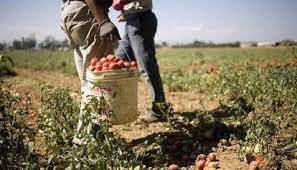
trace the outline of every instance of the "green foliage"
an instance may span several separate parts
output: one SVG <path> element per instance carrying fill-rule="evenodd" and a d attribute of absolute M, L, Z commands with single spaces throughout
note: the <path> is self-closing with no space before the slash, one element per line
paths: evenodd
<path fill-rule="evenodd" d="M 22 37 L 20 40 L 16 40 L 18 39 L 13 40 L 12 44 L 12 48 L 15 49 L 32 49 L 36 47 L 37 43 L 37 41 L 34 35 L 31 35 L 27 37 Z"/>
<path fill-rule="evenodd" d="M 14 56 L 12 58 L 14 62 L 17 67 L 28 68 L 35 70 L 54 71 L 66 73 L 71 74 L 76 74 L 75 63 L 74 65 L 73 55 L 73 51 L 69 52 L 47 51 L 25 50 L 19 50 L 17 51 L 13 51 L 9 52 L 9 56 Z"/>
<path fill-rule="evenodd" d="M 245 133 L 243 137 L 240 141 L 243 153 L 258 155 L 264 155 L 270 159 L 270 167 L 283 166 L 288 165 L 287 160 L 296 158 L 297 144 L 297 133 L 291 133 L 297 131 L 297 120 L 296 116 L 297 112 L 297 69 L 296 64 L 289 64 L 294 61 L 295 55 L 289 51 L 292 49 L 280 53 L 285 57 L 278 58 L 270 63 L 267 57 L 262 63 L 259 57 L 256 61 L 254 57 L 247 58 L 237 57 L 243 61 L 232 60 L 231 54 L 224 62 L 220 59 L 215 63 L 220 67 L 213 73 L 204 67 L 188 71 L 181 69 L 165 72 L 162 75 L 164 83 L 166 84 L 170 91 L 195 91 L 206 94 L 210 97 L 215 97 L 221 100 L 220 111 L 230 116 L 222 120 L 244 129 Z M 265 65 L 264 61 L 269 63 Z"/>
<path fill-rule="evenodd" d="M 68 43 L 67 39 L 65 39 L 61 41 L 56 40 L 55 38 L 51 36 L 47 36 L 42 42 L 38 44 L 38 47 L 42 49 L 54 50 L 60 48 L 67 48 L 67 49 L 71 47 L 68 44 Z"/>
<path fill-rule="evenodd" d="M 171 91 L 185 91 L 183 92 L 190 91 L 194 91 L 203 92 L 207 90 L 211 89 L 213 84 L 216 80 L 212 75 L 203 73 L 197 71 L 189 73 L 188 72 L 184 72 L 180 69 L 179 69 L 175 71 L 167 72 L 163 73 L 162 76 L 164 84 L 168 86 L 170 92 Z"/>
<path fill-rule="evenodd" d="M 45 140 L 47 155 L 49 155 L 48 160 L 48 167 L 79 169 L 91 168 L 100 169 L 107 169 L 107 167 L 129 167 L 137 164 L 137 155 L 130 149 L 125 141 L 115 136 L 110 130 L 110 124 L 107 118 L 96 123 L 91 123 L 93 121 L 91 115 L 95 109 L 97 114 L 103 115 L 110 115 L 110 111 L 106 108 L 106 101 L 102 98 L 98 101 L 94 99 L 87 105 L 84 110 L 85 114 L 82 118 L 85 125 L 92 124 L 91 133 L 89 133 L 84 129 L 82 138 L 88 143 L 80 145 L 73 145 L 72 140 L 75 133 L 76 125 L 78 121 L 79 109 L 77 104 L 71 99 L 69 90 L 61 89 L 55 89 L 45 86 L 43 89 L 43 107 L 40 119 L 39 129 L 41 130 Z"/>
<path fill-rule="evenodd" d="M 172 68 L 178 68 L 185 72 L 188 70 L 188 67 L 195 67 L 197 71 L 205 72 L 209 70 L 209 65 L 214 64 L 218 66 L 222 66 L 226 64 L 235 63 L 239 64 L 244 63 L 251 60 L 262 61 L 270 59 L 278 59 L 282 60 L 287 58 L 283 57 L 285 52 L 280 48 L 265 49 L 259 48 L 246 49 L 234 48 L 185 48 L 187 49 L 179 48 L 178 49 L 172 48 L 162 48 L 157 50 L 157 56 L 161 71 L 164 69 L 167 69 L 163 71 L 168 72 L 167 68 L 171 69 Z M 9 51 L 8 55 L 11 56 L 16 66 L 26 68 L 37 70 L 56 71 L 71 74 L 76 74 L 76 70 L 73 58 L 73 51 L 64 52 L 44 50 L 16 50 L 14 51 Z"/>
<path fill-rule="evenodd" d="M 284 57 L 288 52 L 288 50 L 285 51 L 281 48 L 252 48 L 248 49 L 234 48 L 177 48 L 179 49 L 171 48 L 160 48 L 157 52 L 158 61 L 160 64 L 161 71 L 164 67 L 167 68 L 172 68 L 175 70 L 178 68 L 185 72 L 191 70 L 191 68 L 195 68 L 196 70 L 204 72 L 208 71 L 210 65 L 214 64 L 219 67 L 232 64 L 244 64 L 250 61 L 260 61 L 258 62 L 265 61 L 275 59 L 283 61 L 283 60 L 287 60 L 290 56 Z M 163 70 L 166 72 L 168 70 Z"/>
<path fill-rule="evenodd" d="M 270 68 L 262 70 L 256 69 L 248 72 L 244 71 L 237 72 L 231 71 L 225 72 L 221 74 L 218 80 L 216 90 L 222 95 L 227 94 L 233 98 L 232 96 L 240 96 L 246 100 L 254 109 L 247 112 L 242 117 L 238 117 L 236 121 L 240 121 L 247 134 L 242 142 L 243 150 L 246 153 L 261 154 L 267 156 L 271 161 L 271 166 L 281 163 L 285 160 L 289 159 L 293 159 L 296 152 L 297 144 L 297 133 L 292 133 L 297 131 L 297 120 L 296 116 L 297 110 L 297 85 L 297 66 L 282 66 L 277 68 Z M 230 108 L 235 106 L 231 99 L 231 101 L 226 101 Z M 286 149 L 289 145 L 291 149 Z"/>
<path fill-rule="evenodd" d="M 218 110 L 226 114 L 227 118 L 215 118 L 206 111 L 189 113 L 194 118 L 178 121 L 170 120 L 169 124 L 176 130 L 178 135 L 184 137 L 179 140 L 190 146 L 191 149 L 181 153 L 196 154 L 198 146 L 194 145 L 209 128 L 224 133 L 223 138 L 236 138 L 241 145 L 242 153 L 247 153 L 255 155 L 263 155 L 270 159 L 270 167 L 281 167 L 285 169 L 286 161 L 296 158 L 297 149 L 297 85 L 297 72 L 295 51 L 278 48 L 268 49 L 177 49 L 162 48 L 158 50 L 158 55 L 163 81 L 170 91 L 195 92 L 206 94 L 210 97 L 220 100 L 220 106 Z M 89 141 L 86 145 L 78 146 L 73 146 L 72 139 L 75 133 L 79 110 L 78 105 L 70 98 L 70 91 L 45 87 L 43 91 L 43 107 L 39 122 L 39 126 L 43 133 L 48 157 L 47 167 L 70 168 L 105 168 L 113 166 L 121 166 L 126 167 L 139 164 L 137 155 L 131 151 L 127 143 L 110 132 L 110 123 L 103 121 L 93 127 L 94 131 L 90 135 L 87 134 L 83 137 Z M 13 51 L 13 58 L 17 66 L 42 70 L 58 71 L 69 73 L 76 73 L 71 53 L 46 51 Z M 153 138 L 148 145 L 144 141 L 142 145 L 158 149 L 139 155 L 141 159 L 150 158 L 163 163 L 170 159 L 170 148 L 167 149 L 166 145 L 174 146 L 180 143 L 172 144 L 178 136 L 167 136 L 168 140 L 159 135 Z M 90 122 L 90 115 L 94 110 L 94 106 L 100 106 L 95 109 L 100 114 L 110 116 L 110 111 L 100 107 L 105 105 L 104 101 L 93 100 L 85 109 L 85 122 Z M 163 109 L 171 112 L 170 106 Z M 180 150 L 172 150 L 175 152 Z"/>
<path fill-rule="evenodd" d="M 0 169 L 17 169 L 21 168 L 29 167 L 33 168 L 36 164 L 37 160 L 36 154 L 34 150 L 34 141 L 28 139 L 32 139 L 35 133 L 25 122 L 25 118 L 29 112 L 27 107 L 30 102 L 30 97 L 27 95 L 25 99 L 16 94 L 14 94 L 6 88 L 2 81 L 0 83 L 0 154 Z"/>
<path fill-rule="evenodd" d="M 13 70 L 14 63 L 10 56 L 7 55 L 7 53 L 2 53 L 4 54 L 0 54 L 0 77 L 1 77 L 5 75 L 14 75 L 16 74 Z"/>
<path fill-rule="evenodd" d="M 39 117 L 39 121 L 38 128 L 44 136 L 44 140 L 47 146 L 46 151 L 53 157 L 60 156 L 53 154 L 61 153 L 65 153 L 69 150 L 72 143 L 72 139 L 74 135 L 77 122 L 78 122 L 78 117 L 79 109 L 76 103 L 72 99 L 69 94 L 69 90 L 59 89 L 55 90 L 49 87 L 44 85 L 42 89 L 43 90 L 42 95 L 42 100 L 43 106 L 42 111 Z"/>
<path fill-rule="evenodd" d="M 195 40 L 194 42 L 186 44 L 178 45 L 173 45 L 174 48 L 196 48 L 194 47 L 199 48 L 216 48 L 227 47 L 231 47 L 235 48 L 236 47 L 240 47 L 240 43 L 239 41 L 235 42 L 225 43 L 216 43 L 203 41 L 199 41 Z M 256 45 L 257 44 L 253 45 L 256 46 Z"/>

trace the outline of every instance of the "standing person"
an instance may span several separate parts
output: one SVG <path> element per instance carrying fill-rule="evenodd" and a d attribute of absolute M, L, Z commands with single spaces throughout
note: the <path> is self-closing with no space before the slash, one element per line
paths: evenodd
<path fill-rule="evenodd" d="M 114 0 L 113 5 L 114 9 L 121 10 L 121 15 L 118 17 L 120 21 L 126 21 L 125 32 L 122 41 L 121 41 L 117 52 L 117 56 L 123 59 L 127 59 L 129 58 L 136 59 L 139 64 L 139 69 L 143 74 L 145 78 L 150 89 L 151 97 L 153 100 L 151 108 L 146 111 L 144 115 L 140 119 L 143 121 L 150 123 L 150 122 L 161 121 L 166 120 L 166 116 L 164 110 L 165 102 L 165 98 L 162 81 L 160 75 L 159 67 L 157 61 L 155 54 L 156 54 L 154 38 L 156 33 L 157 27 L 157 19 L 155 15 L 152 11 L 152 0 Z"/>
<path fill-rule="evenodd" d="M 84 114 L 83 110 L 85 105 L 84 100 L 88 97 L 85 95 L 86 87 L 86 72 L 88 67 L 90 63 L 91 58 L 96 56 L 100 58 L 107 55 L 113 53 L 113 42 L 119 40 L 120 36 L 117 29 L 113 23 L 109 20 L 108 13 L 108 9 L 112 4 L 112 0 L 63 0 L 61 15 L 61 28 L 65 33 L 67 38 L 71 45 L 74 49 L 74 58 L 77 71 L 81 82 L 82 100 L 81 106 L 80 117 L 77 128 L 77 131 L 73 141 L 74 143 L 79 145 L 86 142 L 82 140 L 82 136 L 86 134 L 85 129 L 89 134 L 91 125 L 84 122 Z"/>

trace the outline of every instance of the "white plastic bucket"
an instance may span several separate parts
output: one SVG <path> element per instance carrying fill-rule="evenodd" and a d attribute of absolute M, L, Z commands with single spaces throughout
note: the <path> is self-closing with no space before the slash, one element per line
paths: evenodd
<path fill-rule="evenodd" d="M 97 73 L 88 70 L 86 74 L 86 78 L 88 82 L 88 87 L 91 87 L 94 92 L 102 93 L 102 94 L 109 104 L 114 114 L 111 119 L 111 123 L 115 125 L 129 123 L 135 121 L 137 117 L 138 113 L 138 99 L 137 94 L 139 73 L 137 69 L 121 69 L 103 72 Z"/>

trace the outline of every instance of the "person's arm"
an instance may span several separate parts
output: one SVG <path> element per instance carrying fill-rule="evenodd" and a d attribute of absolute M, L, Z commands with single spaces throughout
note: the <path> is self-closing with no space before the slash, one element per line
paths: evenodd
<path fill-rule="evenodd" d="M 100 23 L 104 22 L 104 21 L 109 19 L 108 15 L 107 13 L 108 9 L 105 9 L 104 2 L 100 3 L 98 1 L 94 0 L 85 0 L 86 3 L 89 8 L 95 17 L 98 23 Z M 100 0 L 102 1 L 104 0 Z"/>
<path fill-rule="evenodd" d="M 121 39 L 118 31 L 114 24 L 111 22 L 108 16 L 108 9 L 111 4 L 112 0 L 85 0 L 86 3 L 89 8 L 93 14 L 96 19 L 98 24 L 99 24 L 99 28 L 100 38 L 103 40 L 107 40 L 114 41 L 119 40 Z"/>
<path fill-rule="evenodd" d="M 136 1 L 134 0 L 113 0 L 113 4 L 112 5 L 115 10 L 119 10 L 118 11 L 123 9 L 125 7 L 123 6 L 129 3 Z"/>

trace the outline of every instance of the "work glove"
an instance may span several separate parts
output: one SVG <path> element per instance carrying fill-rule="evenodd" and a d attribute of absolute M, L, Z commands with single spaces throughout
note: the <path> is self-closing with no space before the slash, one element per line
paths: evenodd
<path fill-rule="evenodd" d="M 120 35 L 117 28 L 116 27 L 108 18 L 107 20 L 103 21 L 99 26 L 100 39 L 103 40 L 114 41 L 121 40 Z"/>
<path fill-rule="evenodd" d="M 122 0 L 113 0 L 113 2 L 112 7 L 116 10 L 118 11 L 123 9 L 125 4 Z"/>

